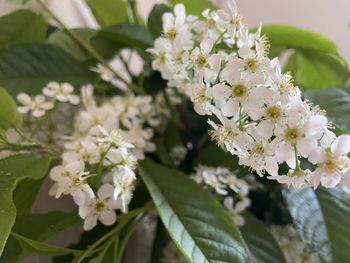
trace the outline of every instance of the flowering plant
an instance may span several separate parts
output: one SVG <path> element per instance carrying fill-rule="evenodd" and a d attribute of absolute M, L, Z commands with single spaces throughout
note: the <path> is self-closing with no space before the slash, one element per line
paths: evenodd
<path fill-rule="evenodd" d="M 3 32 L 0 42 L 0 140 L 0 249 L 2 262 L 21 262 L 32 253 L 49 255 L 62 262 L 264 262 L 347 262 L 349 257 L 350 229 L 347 225 L 350 218 L 350 140 L 348 120 L 350 97 L 347 91 L 349 72 L 345 60 L 340 56 L 334 43 L 321 35 L 289 26 L 271 25 L 248 29 L 233 0 L 228 0 L 221 10 L 206 1 L 196 0 L 186 6 L 173 0 L 174 8 L 163 4 L 154 6 L 146 24 L 139 17 L 134 1 L 88 0 L 88 4 L 100 25 L 99 29 L 83 28 L 69 29 L 51 10 L 43 0 L 37 0 L 44 14 L 22 9 L 0 18 L 0 28 Z M 37 213 L 35 207 L 41 200 L 35 200 L 41 188 L 47 204 L 66 195 L 76 208 L 70 213 L 50 210 L 46 213 Z M 50 245 L 46 240 L 73 225 L 84 232 L 72 244 Z M 287 57 L 283 67 L 278 60 L 281 55 Z"/>

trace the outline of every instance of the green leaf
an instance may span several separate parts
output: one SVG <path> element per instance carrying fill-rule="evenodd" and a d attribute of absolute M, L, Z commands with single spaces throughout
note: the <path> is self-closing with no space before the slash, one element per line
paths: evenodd
<path fill-rule="evenodd" d="M 47 25 L 43 17 L 29 10 L 23 10 L 25 9 L 15 11 L 7 15 L 0 17 L 0 47 L 1 47 L 17 43 L 41 42 L 45 41 L 47 29 Z"/>
<path fill-rule="evenodd" d="M 15 189 L 13 193 L 13 201 L 16 207 L 17 212 L 17 216 L 21 214 L 22 215 L 28 214 L 30 211 L 32 207 L 38 193 L 41 188 L 44 178 L 43 179 L 37 180 L 25 179 L 19 183 L 18 184 Z"/>
<path fill-rule="evenodd" d="M 31 251 L 41 254 L 55 256 L 59 256 L 71 254 L 78 255 L 82 253 L 82 251 L 64 248 L 59 247 L 47 244 L 30 239 L 23 236 L 15 233 L 11 233 L 11 235 L 15 237 L 22 247 Z"/>
<path fill-rule="evenodd" d="M 350 195 L 340 189 L 335 188 L 330 190 L 320 189 L 315 192 L 310 188 L 305 188 L 300 190 L 292 190 L 284 189 L 283 194 L 297 230 L 305 242 L 313 252 L 318 254 L 321 259 L 325 262 L 347 262 L 350 257 L 350 230 L 349 226 L 350 216 Z"/>
<path fill-rule="evenodd" d="M 60 48 L 45 44 L 25 44 L 21 45 L 0 49 L 0 85 L 2 85 L 8 90 L 10 94 L 16 94 L 20 92 L 26 92 L 31 94 L 40 93 L 44 85 L 51 81 L 68 82 L 74 85 L 80 85 L 93 82 L 95 74 L 89 70 L 88 65 L 79 62 L 72 57 Z"/>
<path fill-rule="evenodd" d="M 336 86 L 341 85 L 345 82 L 348 76 L 348 71 L 347 67 L 344 62 L 339 56 L 332 54 L 322 52 L 318 52 L 308 51 L 309 52 L 295 51 L 291 56 L 284 70 L 292 73 L 296 84 L 302 87 L 313 89 L 327 88 Z"/>
<path fill-rule="evenodd" d="M 286 67 L 284 71 L 290 71 L 295 79 L 296 84 L 305 88 L 327 88 L 336 86 L 344 83 L 349 75 L 347 65 L 344 59 L 338 54 L 337 47 L 334 42 L 330 40 L 326 37 L 320 34 L 289 26 L 281 25 L 268 25 L 263 27 L 262 32 L 264 34 L 268 37 L 271 45 L 271 55 L 274 56 L 280 55 L 284 51 L 289 49 L 293 50 Z"/>
<path fill-rule="evenodd" d="M 78 60 L 85 60 L 93 58 L 91 54 L 89 53 L 72 39 L 67 33 L 59 30 L 57 30 L 48 37 L 47 43 L 58 47 L 61 48 L 68 53 Z M 84 41 L 89 42 L 92 37 L 96 34 L 96 30 L 88 28 L 80 28 L 71 30 L 77 35 Z"/>
<path fill-rule="evenodd" d="M 272 48 L 279 47 L 291 48 L 300 49 L 307 49 L 321 51 L 329 53 L 337 54 L 337 47 L 335 43 L 326 37 L 320 34 L 306 30 L 286 25 L 264 25 L 261 32 L 267 36 L 271 44 Z"/>
<path fill-rule="evenodd" d="M 191 262 L 253 262 L 252 257 L 237 228 L 234 224 L 232 219 L 213 196 L 179 171 L 173 170 L 160 165 L 149 159 L 139 163 L 139 172 L 151 195 L 160 216 L 171 237 L 182 252 Z"/>
<path fill-rule="evenodd" d="M 200 15 L 204 10 L 209 8 L 214 9 L 214 5 L 212 4 L 210 0 L 170 0 L 170 3 L 174 5 L 179 3 L 183 3 L 186 7 L 186 9 L 187 13 L 196 15 Z"/>
<path fill-rule="evenodd" d="M 47 157 L 38 158 L 33 155 L 26 154 L 24 155 L 19 155 L 0 160 L 0 233 L 0 255 L 1 255 L 8 237 L 15 222 L 16 214 L 16 208 L 12 199 L 12 194 L 17 183 L 26 178 L 29 178 L 37 180 L 45 176 L 49 167 L 50 159 Z"/>
<path fill-rule="evenodd" d="M 17 112 L 17 108 L 16 104 L 12 98 L 6 91 L 6 90 L 1 87 L 0 88 L 0 103 L 1 107 L 0 114 L 0 128 L 5 130 L 10 128 L 14 128 L 18 126 L 21 122 L 22 121 L 22 117 L 18 111 Z"/>
<path fill-rule="evenodd" d="M 195 165 L 204 164 L 202 165 L 215 166 L 221 166 L 226 167 L 233 170 L 238 168 L 238 158 L 225 151 L 214 143 L 211 143 L 211 144 L 204 148 L 196 158 L 194 162 Z"/>
<path fill-rule="evenodd" d="M 87 0 L 86 2 L 89 6 L 93 13 L 96 19 L 101 26 L 105 26 L 115 24 L 126 22 L 127 18 L 127 13 L 125 4 L 123 0 Z"/>
<path fill-rule="evenodd" d="M 308 90 L 305 94 L 308 99 L 317 105 L 322 109 L 326 110 L 326 114 L 329 119 L 336 128 L 342 133 L 350 133 L 350 94 L 342 89 L 336 88 L 331 89 L 321 90 Z"/>
<path fill-rule="evenodd" d="M 25 4 L 31 0 L 6 0 L 9 2 L 20 4 Z"/>
<path fill-rule="evenodd" d="M 46 214 L 35 214 L 17 215 L 16 222 L 13 227 L 12 231 L 16 233 L 37 241 L 43 241 L 51 237 L 57 233 L 76 223 L 80 220 L 76 212 L 71 213 L 69 214 L 61 212 L 51 212 Z M 14 263 L 17 262 L 23 262 L 24 258 L 31 252 L 27 249 L 23 249 L 18 242 L 14 237 L 10 236 L 7 243 L 3 254 L 1 258 L 4 262 Z"/>
<path fill-rule="evenodd" d="M 164 4 L 156 4 L 149 15 L 148 20 L 148 27 L 154 38 L 155 38 L 159 37 L 162 33 L 162 24 L 163 26 L 162 18 L 163 14 L 167 12 L 171 12 L 172 11 L 170 7 Z"/>
<path fill-rule="evenodd" d="M 26 237 L 40 241 L 45 240 L 57 233 L 78 222 L 81 220 L 76 212 L 69 213 L 59 212 L 50 212 L 45 214 L 36 214 L 18 215 L 16 222 L 13 228 L 13 231 Z M 32 226 L 28 229 L 28 225 Z"/>
<path fill-rule="evenodd" d="M 153 38 L 150 32 L 144 27 L 139 25 L 133 24 L 120 24 L 118 25 L 111 26 L 101 29 L 99 32 L 97 38 L 113 43 L 116 51 L 123 47 L 127 47 L 136 49 L 140 54 L 145 55 L 148 53 L 144 50 L 153 46 Z"/>
<path fill-rule="evenodd" d="M 249 248 L 252 252 L 258 263 L 281 263 L 286 262 L 284 255 L 276 241 L 272 235 L 262 222 L 249 212 L 245 212 L 244 215 L 245 220 L 245 224 L 240 229 L 243 237 L 247 244 Z"/>

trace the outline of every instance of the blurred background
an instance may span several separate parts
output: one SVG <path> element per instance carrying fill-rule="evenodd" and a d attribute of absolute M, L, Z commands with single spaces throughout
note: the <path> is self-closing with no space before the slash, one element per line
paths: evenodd
<path fill-rule="evenodd" d="M 349 63 L 350 61 L 350 30 L 349 26 L 350 18 L 350 0 L 279 0 L 236 0 L 240 14 L 244 16 L 247 24 L 252 27 L 259 25 L 260 22 L 264 24 L 287 24 L 317 32 L 326 35 L 338 45 L 340 52 Z M 88 27 L 97 28 L 98 24 L 93 17 L 89 9 L 83 0 L 47 0 L 53 12 L 58 16 L 70 27 Z M 51 182 L 46 182 L 33 209 L 33 212 L 42 213 L 55 210 L 71 211 L 77 209 L 70 199 L 61 200 L 55 200 L 47 195 Z M 76 226 L 50 240 L 50 243 L 61 245 L 66 245 L 78 240 L 81 232 L 81 226 Z M 147 17 L 150 11 L 155 3 L 165 3 L 167 0 L 137 0 L 140 13 L 143 17 Z M 5 0 L 0 0 L 0 15 L 4 15 L 22 6 L 10 3 Z M 25 262 L 50 262 L 50 258 L 46 258 L 33 256 Z M 34 0 L 24 6 L 35 10 L 40 11 Z M 224 5 L 226 0 L 215 0 L 214 2 L 220 6 Z"/>
<path fill-rule="evenodd" d="M 251 26 L 256 26 L 261 22 L 265 24 L 275 23 L 292 25 L 324 34 L 338 44 L 340 51 L 347 60 L 350 61 L 350 30 L 349 26 L 350 18 L 350 0 L 282 0 L 236 0 L 238 7 L 240 13 L 246 18 L 246 22 Z M 97 23 L 92 17 L 83 0 L 48 0 L 53 10 L 71 27 L 79 27 L 84 26 L 97 27 Z M 137 0 L 141 14 L 146 17 L 155 3 L 163 3 L 167 0 Z M 18 6 L 6 2 L 6 0 L 0 0 L 0 15 L 10 12 Z M 212 0 L 219 5 L 223 5 L 226 0 Z M 27 5 L 31 8 L 37 9 L 36 5 L 32 2 Z"/>

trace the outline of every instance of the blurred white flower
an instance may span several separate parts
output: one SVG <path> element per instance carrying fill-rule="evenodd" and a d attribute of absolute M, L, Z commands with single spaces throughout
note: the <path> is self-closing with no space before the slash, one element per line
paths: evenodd
<path fill-rule="evenodd" d="M 29 95 L 24 93 L 20 93 L 19 95 L 18 93 L 17 99 L 22 106 L 18 106 L 18 111 L 23 114 L 31 113 L 32 116 L 38 118 L 42 117 L 45 115 L 46 111 L 50 110 L 54 107 L 54 103 L 51 101 L 46 100 L 45 96 L 41 95 L 37 95 L 33 97 L 29 96 Z"/>

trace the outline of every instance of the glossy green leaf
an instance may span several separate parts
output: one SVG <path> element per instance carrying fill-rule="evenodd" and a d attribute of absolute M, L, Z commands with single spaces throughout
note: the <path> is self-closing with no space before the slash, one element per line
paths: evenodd
<path fill-rule="evenodd" d="M 293 50 L 286 67 L 284 71 L 290 71 L 295 79 L 296 84 L 304 88 L 330 88 L 344 83 L 348 76 L 348 70 L 346 62 L 338 53 L 336 44 L 323 35 L 306 30 L 290 26 L 282 25 L 267 25 L 262 28 L 262 33 L 268 37 L 271 45 L 271 56 L 278 56 L 284 51 L 289 50 Z"/>
<path fill-rule="evenodd" d="M 239 231 L 228 214 L 213 196 L 190 179 L 180 172 L 160 165 L 151 160 L 147 159 L 139 164 L 139 172 L 151 195 L 160 216 L 171 237 L 182 252 L 191 262 L 253 262 L 252 256 L 243 240 Z"/>
<path fill-rule="evenodd" d="M 186 9 L 187 13 L 196 15 L 200 15 L 205 9 L 209 8 L 214 9 L 214 6 L 210 0 L 170 0 L 170 4 L 171 3 L 174 5 L 179 3 L 183 3 L 186 7 Z"/>
<path fill-rule="evenodd" d="M 1 47 L 17 43 L 42 42 L 45 40 L 47 28 L 47 25 L 43 17 L 29 10 L 24 9 L 15 11 L 7 15 L 0 17 L 0 47 Z"/>
<path fill-rule="evenodd" d="M 25 4 L 31 0 L 7 0 L 5 1 L 10 2 L 18 4 Z"/>
<path fill-rule="evenodd" d="M 15 224 L 13 227 L 12 231 L 19 234 L 31 239 L 38 241 L 43 241 L 51 237 L 57 233 L 69 227 L 78 222 L 80 219 L 76 212 L 71 213 L 55 212 L 51 212 L 46 214 L 35 214 L 17 215 Z M 27 255 L 31 253 L 31 251 L 29 248 L 25 249 L 21 247 L 17 240 L 14 237 L 10 236 L 7 243 L 3 254 L 1 258 L 4 263 L 21 263 Z"/>
<path fill-rule="evenodd" d="M 82 251 L 65 248 L 55 246 L 46 244 L 41 242 L 30 239 L 16 233 L 11 233 L 12 236 L 20 243 L 22 247 L 31 251 L 34 252 L 45 255 L 58 256 L 60 256 L 70 254 L 78 255 L 82 253 Z"/>
<path fill-rule="evenodd" d="M 11 47 L 0 49 L 0 85 L 4 86 L 10 94 L 14 95 L 20 92 L 26 92 L 31 94 L 40 93 L 44 85 L 51 81 L 68 82 L 74 85 L 80 85 L 93 82 L 95 74 L 88 69 L 90 68 L 86 64 L 79 62 L 60 48 L 45 44 L 24 44 Z"/>
<path fill-rule="evenodd" d="M 323 51 L 327 53 L 337 53 L 337 47 L 335 43 L 326 37 L 320 34 L 299 28 L 291 26 L 285 25 L 264 25 L 261 32 L 267 36 L 273 48 L 278 47 L 292 48 L 299 49 L 307 49 L 314 50 Z"/>
<path fill-rule="evenodd" d="M 100 25 L 104 26 L 121 23 L 126 22 L 127 18 L 127 13 L 125 4 L 123 0 L 87 0 L 86 2 L 89 6 L 93 13 L 96 19 Z"/>
<path fill-rule="evenodd" d="M 325 262 L 346 262 L 350 257 L 350 230 L 349 226 L 350 216 L 350 196 L 342 190 L 337 188 L 328 190 L 320 189 L 315 192 L 310 188 L 305 188 L 300 190 L 284 189 L 283 194 L 297 230 L 305 242 L 313 252 L 318 254 L 321 259 Z"/>
<path fill-rule="evenodd" d="M 12 98 L 7 92 L 6 90 L 1 87 L 0 88 L 0 103 L 1 107 L 0 114 L 0 128 L 5 130 L 10 128 L 14 128 L 18 126 L 21 122 L 22 121 L 22 117 L 18 111 L 17 112 L 17 108 L 16 104 Z"/>
<path fill-rule="evenodd" d="M 72 39 L 67 33 L 63 31 L 57 30 L 48 37 L 47 43 L 58 47 L 61 48 L 68 53 L 78 60 L 85 60 L 93 58 L 91 54 L 89 53 L 82 47 L 73 40 Z M 77 29 L 72 29 L 72 30 L 78 37 L 84 41 L 89 42 L 92 37 L 96 34 L 96 30 L 88 28 L 81 28 Z"/>
<path fill-rule="evenodd" d="M 0 160 L 0 230 L 0 256 L 2 252 L 15 221 L 16 215 L 16 208 L 12 199 L 12 194 L 17 183 L 26 178 L 29 178 L 37 180 L 46 175 L 49 167 L 50 159 L 47 157 L 38 158 L 33 155 L 25 154 L 27 155 L 19 155 Z"/>
<path fill-rule="evenodd" d="M 341 85 L 345 82 L 348 77 L 348 70 L 346 64 L 342 61 L 340 57 L 336 55 L 325 53 L 323 51 L 319 52 L 309 51 L 295 51 L 291 56 L 285 68 L 285 71 L 290 72 L 293 76 L 296 84 L 302 87 L 313 89 L 327 88 L 336 86 Z"/>
<path fill-rule="evenodd" d="M 262 222 L 249 212 L 245 212 L 244 215 L 245 222 L 244 226 L 240 227 L 241 232 L 244 239 L 256 260 L 257 263 L 281 263 L 286 262 L 283 253 L 280 248 L 275 239 L 269 231 Z"/>
<path fill-rule="evenodd" d="M 151 34 L 146 27 L 134 24 L 120 24 L 116 25 L 107 27 L 100 30 L 97 37 L 103 40 L 113 43 L 116 51 L 123 47 L 133 48 L 140 52 L 140 54 L 146 54 L 145 49 L 149 48 L 153 46 L 153 38 Z"/>
<path fill-rule="evenodd" d="M 308 99 L 317 105 L 322 109 L 326 110 L 326 114 L 329 119 L 336 128 L 342 133 L 350 133 L 350 94 L 344 90 L 337 88 L 321 90 L 308 90 L 305 94 Z"/>
<path fill-rule="evenodd" d="M 202 150 L 201 151 L 197 157 L 194 162 L 195 165 L 201 164 L 211 166 L 221 166 L 226 167 L 233 170 L 237 169 L 238 165 L 238 158 L 225 151 L 214 143 L 212 143 L 206 147 Z"/>
<path fill-rule="evenodd" d="M 38 193 L 41 188 L 43 182 L 45 178 L 38 180 L 36 180 L 26 179 L 17 184 L 17 185 L 13 193 L 13 200 L 16 207 L 17 212 L 17 216 L 20 215 L 28 214 L 30 211 L 32 207 Z"/>
<path fill-rule="evenodd" d="M 162 33 L 162 24 L 163 26 L 162 18 L 163 14 L 167 12 L 171 12 L 172 11 L 170 7 L 164 4 L 156 4 L 149 15 L 148 20 L 148 27 L 154 38 L 155 38 L 159 37 Z"/>

